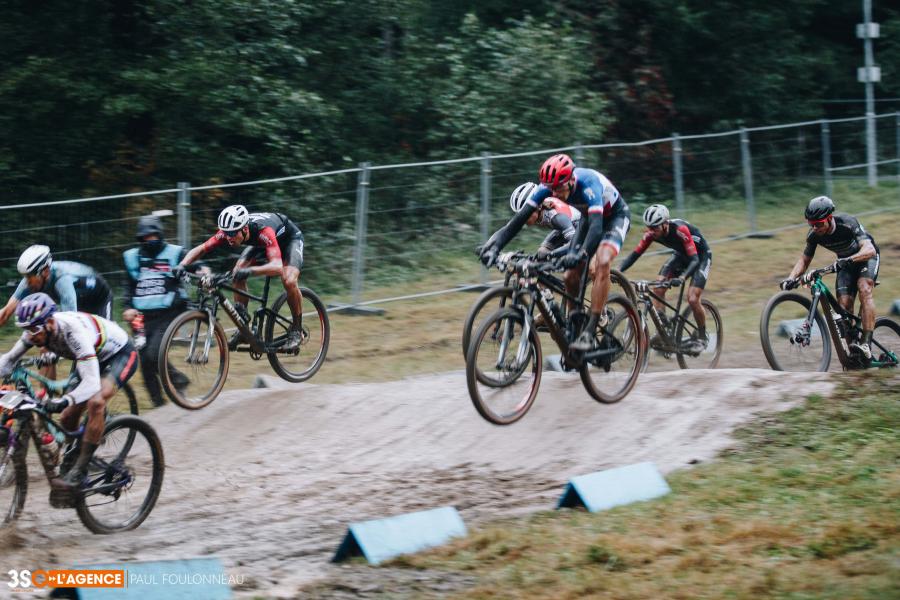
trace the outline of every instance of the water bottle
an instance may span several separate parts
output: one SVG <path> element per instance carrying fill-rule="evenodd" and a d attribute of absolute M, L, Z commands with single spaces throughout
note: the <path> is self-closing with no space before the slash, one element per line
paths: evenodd
<path fill-rule="evenodd" d="M 42 462 L 56 466 L 59 464 L 60 452 L 60 446 L 57 442 L 55 436 L 48 431 L 44 430 L 40 436 L 40 440 L 39 451 L 42 457 Z"/>
<path fill-rule="evenodd" d="M 139 313 L 137 317 L 135 317 L 131 323 L 133 333 L 134 347 L 139 350 L 146 346 L 146 339 L 144 321 L 144 317 L 142 313 Z"/>

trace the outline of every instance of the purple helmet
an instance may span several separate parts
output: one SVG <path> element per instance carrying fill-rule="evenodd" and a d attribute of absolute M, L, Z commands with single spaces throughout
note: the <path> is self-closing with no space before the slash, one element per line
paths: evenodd
<path fill-rule="evenodd" d="M 16 326 L 24 328 L 44 324 L 48 318 L 56 312 L 57 306 L 51 297 L 44 293 L 34 293 L 23 299 L 18 305 L 16 309 Z"/>

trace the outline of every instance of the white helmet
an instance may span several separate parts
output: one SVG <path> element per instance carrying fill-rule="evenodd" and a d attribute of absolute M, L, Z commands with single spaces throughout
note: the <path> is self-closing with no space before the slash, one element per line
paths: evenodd
<path fill-rule="evenodd" d="M 513 211 L 514 212 L 518 213 L 524 205 L 527 200 L 530 199 L 533 194 L 538 187 L 538 185 L 532 182 L 527 182 L 520 185 L 515 189 L 510 197 L 510 206 Z"/>
<path fill-rule="evenodd" d="M 669 212 L 665 205 L 655 204 L 648 207 L 643 214 L 643 222 L 649 227 L 655 227 L 661 225 L 669 220 Z"/>
<path fill-rule="evenodd" d="M 52 262 L 52 257 L 49 247 L 44 245 L 32 245 L 25 250 L 20 257 L 17 264 L 17 268 L 20 274 L 25 275 L 37 273 L 45 267 L 50 266 Z"/>
<path fill-rule="evenodd" d="M 233 205 L 223 209 L 218 218 L 218 228 L 225 232 L 230 233 L 238 231 L 248 224 L 249 220 L 249 212 L 245 206 L 241 205 Z"/>

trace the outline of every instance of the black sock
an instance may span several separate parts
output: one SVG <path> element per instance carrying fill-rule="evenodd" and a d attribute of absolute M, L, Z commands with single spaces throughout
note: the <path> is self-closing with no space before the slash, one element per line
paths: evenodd
<path fill-rule="evenodd" d="M 72 469 L 72 472 L 79 472 L 83 473 L 86 472 L 88 466 L 99 444 L 97 444 L 82 441 L 79 457 Z"/>
<path fill-rule="evenodd" d="M 864 330 L 862 334 L 862 336 L 861 343 L 866 344 L 870 344 L 872 339 L 873 331 L 871 330 Z"/>

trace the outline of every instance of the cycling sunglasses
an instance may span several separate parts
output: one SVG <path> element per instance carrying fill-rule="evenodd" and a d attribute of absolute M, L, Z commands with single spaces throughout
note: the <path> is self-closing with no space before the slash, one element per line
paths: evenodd
<path fill-rule="evenodd" d="M 829 217 L 831 216 L 816 220 L 808 220 L 808 224 L 813 227 L 820 224 L 828 222 L 831 217 Z"/>
<path fill-rule="evenodd" d="M 40 324 L 38 325 L 34 325 L 25 327 L 24 330 L 31 335 L 39 334 L 41 332 L 45 330 L 46 324 Z"/>

